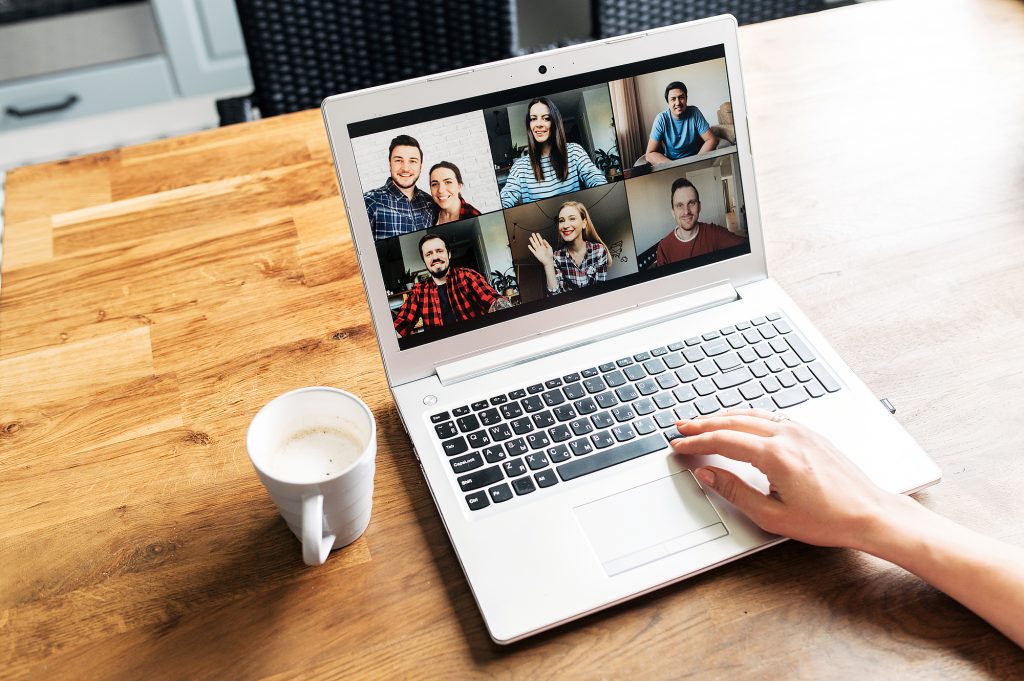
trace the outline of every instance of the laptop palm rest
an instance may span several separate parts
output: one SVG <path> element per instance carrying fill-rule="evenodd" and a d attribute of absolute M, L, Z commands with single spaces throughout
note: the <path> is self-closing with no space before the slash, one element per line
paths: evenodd
<path fill-rule="evenodd" d="M 574 508 L 578 520 L 607 574 L 612 576 L 725 536 L 729 533 L 722 520 L 689 470 L 685 470 Z"/>

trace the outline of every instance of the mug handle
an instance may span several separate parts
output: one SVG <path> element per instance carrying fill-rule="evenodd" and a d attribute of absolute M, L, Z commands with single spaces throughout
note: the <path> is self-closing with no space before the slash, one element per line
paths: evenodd
<path fill-rule="evenodd" d="M 302 539 L 303 559 L 306 565 L 312 566 L 323 565 L 335 541 L 335 534 L 323 536 L 323 494 L 315 494 L 304 497 L 302 501 Z"/>

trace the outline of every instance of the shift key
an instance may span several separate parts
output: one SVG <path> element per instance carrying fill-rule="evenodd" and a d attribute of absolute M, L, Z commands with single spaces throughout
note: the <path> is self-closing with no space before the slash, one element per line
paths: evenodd
<path fill-rule="evenodd" d="M 473 491 L 502 480 L 504 476 L 500 466 L 495 465 L 457 478 L 460 488 L 464 492 Z"/>

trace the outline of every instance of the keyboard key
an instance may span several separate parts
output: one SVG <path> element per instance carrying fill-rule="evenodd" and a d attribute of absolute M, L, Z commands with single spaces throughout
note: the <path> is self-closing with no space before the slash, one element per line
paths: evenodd
<path fill-rule="evenodd" d="M 492 445 L 492 446 L 485 448 L 482 453 L 487 463 L 496 463 L 507 457 L 503 449 L 500 445 Z"/>
<path fill-rule="evenodd" d="M 571 442 L 569 446 L 574 455 L 578 457 L 588 454 L 594 450 L 588 438 L 581 438 L 572 442 Z"/>
<path fill-rule="evenodd" d="M 820 382 L 827 392 L 837 392 L 840 388 L 840 384 L 825 367 L 825 366 L 817 362 L 813 362 L 810 366 L 811 371 Z"/>
<path fill-rule="evenodd" d="M 479 421 L 485 426 L 489 426 L 498 423 L 502 420 L 500 412 L 495 407 L 479 412 Z"/>
<path fill-rule="evenodd" d="M 597 411 L 598 407 L 593 398 L 588 397 L 572 403 L 578 414 L 582 415 L 586 415 Z"/>
<path fill-rule="evenodd" d="M 765 395 L 765 396 L 750 401 L 750 407 L 753 409 L 760 409 L 768 411 L 776 411 L 776 407 L 775 404 L 769 396 Z"/>
<path fill-rule="evenodd" d="M 744 321 L 736 323 L 736 327 L 738 331 L 742 331 L 750 328 L 751 324 L 748 322 Z"/>
<path fill-rule="evenodd" d="M 678 430 L 678 428 L 669 428 L 665 430 L 664 429 L 663 434 L 664 438 L 670 443 L 674 440 L 683 437 L 681 433 Z"/>
<path fill-rule="evenodd" d="M 631 381 L 637 381 L 646 377 L 647 373 L 642 365 L 637 364 L 626 368 L 623 373 Z"/>
<path fill-rule="evenodd" d="M 498 396 L 491 397 L 489 401 L 492 406 L 502 405 L 508 402 L 508 397 L 505 395 L 498 395 Z"/>
<path fill-rule="evenodd" d="M 685 360 L 680 353 L 674 351 L 674 353 L 667 355 L 663 358 L 663 362 L 669 369 L 675 369 L 685 364 Z"/>
<path fill-rule="evenodd" d="M 748 343 L 752 345 L 757 344 L 761 342 L 762 338 L 759 332 L 755 329 L 748 329 L 742 333 L 743 339 Z"/>
<path fill-rule="evenodd" d="M 501 465 L 504 470 L 507 477 L 512 478 L 525 474 L 527 470 L 526 466 L 521 458 L 516 458 L 505 462 Z"/>
<path fill-rule="evenodd" d="M 507 420 L 511 420 L 519 417 L 524 413 L 518 402 L 512 402 L 512 403 L 501 405 L 500 410 L 503 417 Z"/>
<path fill-rule="evenodd" d="M 622 405 L 611 410 L 612 414 L 616 420 L 621 423 L 636 418 L 636 414 L 630 406 L 626 405 Z"/>
<path fill-rule="evenodd" d="M 533 415 L 531 417 L 536 427 L 541 429 L 545 429 L 555 424 L 555 420 L 550 411 L 545 411 Z"/>
<path fill-rule="evenodd" d="M 470 510 L 479 510 L 490 505 L 490 502 L 487 494 L 483 491 L 479 491 L 468 495 L 466 495 L 466 500 Z"/>
<path fill-rule="evenodd" d="M 781 334 L 785 334 L 789 333 L 793 330 L 788 323 L 784 320 L 778 320 L 774 325 L 777 331 Z"/>
<path fill-rule="evenodd" d="M 621 402 L 626 402 L 639 398 L 639 394 L 634 386 L 630 385 L 626 385 L 620 387 L 615 390 L 615 394 Z"/>
<path fill-rule="evenodd" d="M 793 374 L 799 382 L 804 383 L 813 379 L 813 374 L 807 366 L 802 365 L 794 368 L 793 370 Z"/>
<path fill-rule="evenodd" d="M 745 363 L 749 364 L 756 361 L 758 358 L 756 353 L 752 349 L 748 347 L 743 347 L 738 353 L 739 358 Z"/>
<path fill-rule="evenodd" d="M 521 399 L 526 396 L 526 389 L 519 389 L 510 392 L 508 397 L 512 400 L 517 400 Z"/>
<path fill-rule="evenodd" d="M 781 385 L 785 388 L 789 388 L 797 384 L 797 380 L 791 371 L 787 370 L 778 374 L 777 377 Z"/>
<path fill-rule="evenodd" d="M 756 326 L 757 326 L 767 323 L 767 318 L 763 316 L 759 316 L 751 320 L 751 323 Z"/>
<path fill-rule="evenodd" d="M 517 435 L 523 435 L 532 431 L 534 428 L 533 424 L 530 418 L 524 416 L 510 422 L 511 430 Z"/>
<path fill-rule="evenodd" d="M 785 370 L 785 365 L 782 361 L 780 357 L 770 357 L 764 361 L 766 365 L 769 370 L 775 373 L 778 373 Z"/>
<path fill-rule="evenodd" d="M 609 388 L 614 388 L 626 384 L 626 379 L 621 371 L 614 371 L 604 375 L 604 380 Z"/>
<path fill-rule="evenodd" d="M 638 382 L 635 386 L 640 395 L 647 396 L 652 395 L 660 390 L 660 386 L 658 385 L 657 381 L 651 378 L 648 378 Z"/>
<path fill-rule="evenodd" d="M 470 405 L 474 411 L 479 411 L 488 407 L 489 403 L 485 400 L 475 402 Z"/>
<path fill-rule="evenodd" d="M 504 423 L 500 423 L 493 426 L 488 427 L 488 433 L 493 442 L 498 442 L 506 440 L 512 437 L 512 432 L 509 428 L 509 424 Z"/>
<path fill-rule="evenodd" d="M 457 423 L 461 432 L 465 433 L 476 430 L 480 428 L 480 424 L 476 416 L 477 415 L 469 414 L 471 415 L 464 416 L 457 419 Z"/>
<path fill-rule="evenodd" d="M 538 384 L 534 384 L 527 387 L 527 391 L 531 396 L 544 391 L 544 385 L 539 383 Z"/>
<path fill-rule="evenodd" d="M 793 352 L 787 352 L 781 356 L 782 361 L 784 362 L 786 366 L 790 368 L 798 366 L 801 362 L 799 357 Z"/>
<path fill-rule="evenodd" d="M 741 404 L 744 400 L 737 389 L 733 388 L 720 392 L 717 396 L 718 400 L 724 408 L 730 408 Z"/>
<path fill-rule="evenodd" d="M 633 364 L 633 360 L 632 357 L 625 357 L 617 360 L 616 365 L 621 368 L 621 367 L 625 367 Z"/>
<path fill-rule="evenodd" d="M 597 376 L 599 372 L 596 367 L 593 367 L 585 369 L 581 372 L 581 377 L 585 379 Z"/>
<path fill-rule="evenodd" d="M 694 403 L 697 410 L 703 415 L 711 414 L 717 411 L 721 408 L 717 399 L 712 396 L 700 398 Z"/>
<path fill-rule="evenodd" d="M 566 399 L 561 390 L 555 389 L 543 393 L 541 397 L 546 405 L 550 407 L 563 403 Z"/>
<path fill-rule="evenodd" d="M 484 465 L 483 458 L 476 452 L 450 459 L 450 463 L 454 472 L 460 474 L 479 468 Z"/>
<path fill-rule="evenodd" d="M 479 430 L 467 435 L 466 438 L 468 445 L 471 449 L 478 449 L 491 444 L 491 441 L 487 434 L 484 430 Z"/>
<path fill-rule="evenodd" d="M 729 351 L 730 347 L 728 343 L 723 339 L 719 339 L 714 341 L 706 342 L 701 346 L 708 357 L 713 357 Z"/>
<path fill-rule="evenodd" d="M 664 449 L 666 440 L 660 435 L 650 435 L 602 452 L 597 453 L 592 456 L 574 460 L 561 465 L 557 469 L 559 477 L 564 481 L 573 479 Z"/>
<path fill-rule="evenodd" d="M 639 419 L 632 424 L 638 435 L 643 436 L 655 432 L 658 428 L 653 420 L 649 417 L 645 417 L 640 419 Z"/>
<path fill-rule="evenodd" d="M 563 444 L 548 448 L 547 453 L 548 459 L 553 463 L 560 463 L 570 459 L 571 455 L 567 446 Z"/>
<path fill-rule="evenodd" d="M 678 420 L 691 420 L 696 418 L 699 414 L 695 406 L 695 402 L 688 402 L 677 406 L 674 410 Z"/>
<path fill-rule="evenodd" d="M 784 337 L 793 350 L 800 358 L 803 362 L 808 363 L 815 361 L 816 357 L 807 345 L 800 338 L 795 335 L 789 335 Z"/>
<path fill-rule="evenodd" d="M 522 408 L 528 413 L 532 413 L 543 409 L 544 405 L 543 401 L 539 396 L 533 395 L 528 397 L 522 401 Z"/>
<path fill-rule="evenodd" d="M 668 428 L 674 426 L 678 420 L 674 412 L 669 410 L 666 410 L 655 415 L 654 419 L 657 425 L 661 428 Z"/>
<path fill-rule="evenodd" d="M 812 380 L 804 384 L 804 387 L 812 398 L 817 398 L 822 396 L 827 393 L 818 380 L 812 378 Z"/>
<path fill-rule="evenodd" d="M 710 341 L 720 337 L 720 333 L 717 331 L 713 331 L 702 334 L 702 339 L 706 341 Z"/>
<path fill-rule="evenodd" d="M 583 385 L 589 394 L 595 394 L 604 391 L 607 387 L 604 381 L 601 377 L 588 378 L 583 383 Z"/>
<path fill-rule="evenodd" d="M 766 319 L 769 321 L 773 321 L 778 320 L 782 317 L 781 316 L 778 312 L 774 312 L 767 315 L 766 314 Z"/>
<path fill-rule="evenodd" d="M 574 372 L 566 375 L 562 377 L 563 382 L 567 384 L 574 383 L 580 381 L 581 377 L 579 373 Z"/>
<path fill-rule="evenodd" d="M 700 344 L 701 340 L 700 336 L 696 336 L 685 339 L 685 344 L 688 346 L 694 346 Z"/>
<path fill-rule="evenodd" d="M 609 372 L 616 368 L 614 363 L 604 363 L 599 366 L 599 370 L 603 373 Z"/>
<path fill-rule="evenodd" d="M 553 442 L 562 442 L 569 439 L 572 435 L 567 425 L 562 424 L 552 428 L 547 432 Z"/>
<path fill-rule="evenodd" d="M 669 390 L 679 385 L 679 381 L 674 373 L 665 372 L 658 375 L 657 380 L 658 385 L 664 390 Z"/>
<path fill-rule="evenodd" d="M 699 362 L 705 358 L 704 353 L 697 347 L 691 347 L 686 349 L 683 353 L 686 360 L 691 363 Z"/>
<path fill-rule="evenodd" d="M 590 436 L 592 443 L 596 449 L 604 449 L 614 444 L 614 440 L 608 431 L 601 431 Z"/>
<path fill-rule="evenodd" d="M 454 422 L 448 421 L 435 426 L 435 431 L 440 439 L 445 439 L 456 436 L 458 433 Z"/>
<path fill-rule="evenodd" d="M 753 379 L 753 376 L 747 368 L 743 367 L 723 374 L 717 375 L 712 379 L 717 387 L 721 390 L 735 387 Z"/>
<path fill-rule="evenodd" d="M 684 347 L 684 343 L 680 342 L 673 342 L 668 347 L 669 352 L 675 352 L 680 350 Z"/>
<path fill-rule="evenodd" d="M 643 398 L 632 403 L 633 410 L 639 415 L 642 416 L 655 412 L 657 408 L 651 399 L 647 398 Z"/>
<path fill-rule="evenodd" d="M 615 422 L 609 411 L 603 411 L 590 417 L 590 418 L 596 429 L 601 429 L 611 427 Z"/>
<path fill-rule="evenodd" d="M 710 359 L 706 359 L 696 364 L 695 367 L 700 376 L 706 377 L 718 373 L 718 368 L 714 361 Z"/>
<path fill-rule="evenodd" d="M 716 392 L 716 387 L 711 379 L 706 378 L 696 381 L 693 385 L 693 389 L 701 396 L 706 396 Z"/>
<path fill-rule="evenodd" d="M 726 335 L 732 334 L 736 332 L 736 327 L 731 325 L 720 329 L 720 333 L 725 336 Z"/>
<path fill-rule="evenodd" d="M 487 467 L 456 478 L 462 492 L 467 492 L 474 491 L 483 487 L 493 484 L 502 480 L 503 476 L 500 466 L 495 466 Z"/>
<path fill-rule="evenodd" d="M 579 399 L 585 396 L 587 393 L 586 389 L 578 381 L 563 387 L 563 392 L 568 399 L 573 400 Z"/>
<path fill-rule="evenodd" d="M 460 436 L 443 442 L 442 443 L 442 447 L 445 454 L 450 457 L 460 454 L 468 450 L 468 446 L 465 439 Z"/>
<path fill-rule="evenodd" d="M 762 342 L 754 346 L 754 349 L 758 356 L 763 359 L 770 357 L 774 354 L 774 351 L 768 342 Z"/>
<path fill-rule="evenodd" d="M 636 433 L 630 424 L 623 424 L 612 428 L 612 431 L 611 431 L 616 441 L 623 442 L 636 438 Z"/>
<path fill-rule="evenodd" d="M 556 388 L 562 386 L 562 380 L 559 378 L 555 378 L 549 380 L 545 382 L 545 388 L 550 389 Z"/>
<path fill-rule="evenodd" d="M 512 499 L 513 495 L 509 486 L 506 482 L 502 484 L 489 488 L 488 493 L 492 501 L 499 503 Z"/>
<path fill-rule="evenodd" d="M 721 372 L 726 372 L 739 366 L 743 363 L 742 361 L 736 353 L 728 353 L 730 354 L 720 356 L 715 359 L 715 363 Z"/>
<path fill-rule="evenodd" d="M 505 448 L 510 457 L 527 453 L 527 447 L 523 438 L 516 438 L 516 439 L 505 442 Z"/>
<path fill-rule="evenodd" d="M 777 337 L 769 341 L 769 345 L 775 353 L 780 354 L 785 353 L 790 351 L 790 345 L 782 338 Z"/>
<path fill-rule="evenodd" d="M 588 434 L 594 430 L 593 426 L 590 420 L 586 418 L 582 418 L 571 422 L 569 426 L 574 434 L 578 436 Z"/>
<path fill-rule="evenodd" d="M 530 449 L 536 450 L 548 447 L 551 443 L 546 433 L 538 431 L 530 434 L 526 436 L 526 442 Z"/>
<path fill-rule="evenodd" d="M 603 409 L 608 409 L 618 404 L 618 400 L 613 392 L 610 391 L 597 395 L 596 402 L 599 407 Z"/>
<path fill-rule="evenodd" d="M 437 424 L 451 419 L 448 411 L 443 412 L 431 415 L 431 424 Z"/>
<path fill-rule="evenodd" d="M 533 481 L 528 476 L 523 478 L 519 478 L 512 481 L 512 485 L 517 495 L 525 495 L 535 491 L 536 487 Z"/>
<path fill-rule="evenodd" d="M 782 387 L 778 380 L 775 376 L 769 376 L 761 380 L 761 384 L 765 391 L 769 393 L 773 393 L 779 391 Z"/>
<path fill-rule="evenodd" d="M 578 416 L 570 404 L 564 404 L 557 407 L 553 410 L 553 414 L 558 421 L 563 422 L 571 420 Z"/>
<path fill-rule="evenodd" d="M 678 379 L 684 383 L 693 381 L 700 377 L 695 368 L 690 365 L 685 366 L 685 367 L 678 369 L 675 373 Z"/>
<path fill-rule="evenodd" d="M 544 468 L 550 465 L 548 460 L 544 453 L 540 452 L 536 452 L 531 454 L 530 454 L 525 457 L 526 463 L 530 470 L 536 471 Z"/>
<path fill-rule="evenodd" d="M 771 339 L 777 337 L 778 333 L 774 327 L 774 325 L 767 324 L 760 327 L 759 330 L 762 336 L 766 339 Z"/>
<path fill-rule="evenodd" d="M 666 366 L 662 360 L 657 358 L 655 358 L 644 362 L 643 367 L 649 375 L 655 375 L 663 372 L 666 370 Z"/>
<path fill-rule="evenodd" d="M 666 347 L 659 347 L 651 350 L 651 355 L 655 357 L 659 357 L 667 354 L 668 350 Z"/>
<path fill-rule="evenodd" d="M 746 384 L 740 387 L 740 393 L 748 401 L 756 399 L 764 395 L 764 391 L 759 382 L 755 381 Z"/>
<path fill-rule="evenodd" d="M 672 394 L 677 402 L 686 402 L 697 398 L 697 394 L 692 385 L 685 385 L 675 389 Z"/>
<path fill-rule="evenodd" d="M 558 482 L 558 478 L 554 471 L 548 470 L 544 470 L 533 475 L 537 485 L 541 488 L 550 487 Z"/>
<path fill-rule="evenodd" d="M 746 339 L 740 334 L 733 334 L 727 338 L 730 347 L 734 349 L 738 349 L 746 347 L 747 345 Z"/>
<path fill-rule="evenodd" d="M 773 395 L 773 399 L 780 409 L 788 408 L 801 403 L 809 399 L 808 393 L 801 387 L 793 387 L 785 390 Z"/>
<path fill-rule="evenodd" d="M 462 416 L 467 414 L 470 412 L 470 408 L 467 406 L 463 406 L 452 410 L 452 415 L 456 417 Z"/>
<path fill-rule="evenodd" d="M 673 393 L 666 392 L 655 395 L 654 400 L 655 403 L 659 409 L 666 409 L 673 406 L 676 402 L 676 399 Z"/>
<path fill-rule="evenodd" d="M 758 361 L 750 365 L 750 370 L 753 375 L 758 378 L 762 378 L 769 374 L 769 370 L 766 365 L 763 361 Z"/>

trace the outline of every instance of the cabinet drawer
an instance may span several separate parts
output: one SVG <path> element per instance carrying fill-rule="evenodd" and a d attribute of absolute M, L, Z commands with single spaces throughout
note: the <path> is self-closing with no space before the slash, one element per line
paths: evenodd
<path fill-rule="evenodd" d="M 170 100 L 176 95 L 166 60 L 162 55 L 145 58 L 93 67 L 43 77 L 0 83 L 0 132 L 41 124 Z"/>

